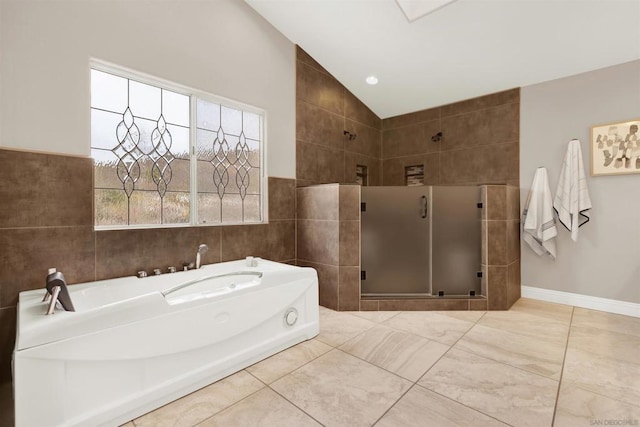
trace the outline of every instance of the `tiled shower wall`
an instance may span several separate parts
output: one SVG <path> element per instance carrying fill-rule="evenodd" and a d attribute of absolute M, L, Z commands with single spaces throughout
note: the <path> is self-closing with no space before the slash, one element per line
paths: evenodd
<path fill-rule="evenodd" d="M 312 58 L 297 46 L 296 101 L 296 175 L 299 186 L 330 183 L 354 183 L 356 179 L 356 165 L 367 166 L 370 185 L 381 185 L 381 120 Z M 344 131 L 357 135 L 355 139 L 349 140 Z"/>
<path fill-rule="evenodd" d="M 487 185 L 482 187 L 482 198 L 485 207 L 482 211 L 482 248 L 481 261 L 483 274 L 482 285 L 482 294 L 487 296 L 488 310 L 505 310 L 511 307 L 520 297 L 521 292 L 520 271 L 520 247 L 519 188 L 511 185 Z"/>
<path fill-rule="evenodd" d="M 319 299 L 322 306 L 341 311 L 350 310 L 358 311 L 360 300 L 360 190 L 358 185 L 348 185 L 328 184 L 297 188 L 297 265 L 316 268 L 319 281 Z"/>
<path fill-rule="evenodd" d="M 514 89 L 425 110 L 381 120 L 310 56 L 298 47 L 297 52 L 296 105 L 296 174 L 299 186 L 329 183 L 355 183 L 356 165 L 368 166 L 369 185 L 405 185 L 405 167 L 425 164 L 425 185 L 504 184 L 519 185 L 519 123 L 520 89 Z M 350 141 L 343 131 L 357 134 L 356 139 Z M 439 131 L 444 135 L 439 142 L 431 140 Z"/>
<path fill-rule="evenodd" d="M 301 49 L 297 47 L 297 185 L 301 186 L 328 183 L 348 183 L 354 181 L 356 164 L 368 166 L 369 185 L 405 186 L 405 167 L 424 164 L 426 185 L 492 185 L 491 218 L 483 217 L 484 230 L 491 229 L 482 239 L 490 248 L 483 252 L 483 262 L 485 286 L 483 294 L 487 295 L 487 280 L 491 277 L 492 296 L 488 299 L 450 300 L 383 301 L 361 300 L 361 310 L 398 309 L 488 309 L 502 309 L 511 305 L 519 296 L 519 221 L 517 207 L 507 213 L 506 194 L 516 200 L 519 176 L 519 122 L 520 90 L 514 89 L 425 110 L 381 120 L 348 91 L 319 64 Z M 322 305 L 343 310 L 338 302 L 339 290 L 348 293 L 347 288 L 339 286 L 337 253 L 334 259 L 328 260 L 317 230 L 311 232 L 310 227 L 332 228 L 328 232 L 336 234 L 329 240 L 334 242 L 338 235 L 336 229 L 338 221 L 335 217 L 311 218 L 298 207 L 298 262 L 318 269 Z M 342 134 L 344 130 L 357 133 L 357 138 L 350 141 Z M 439 131 L 443 134 L 440 141 L 431 141 Z M 497 197 L 501 192 L 505 192 L 505 198 Z M 491 262 L 485 259 L 490 252 Z M 334 221 L 332 225 L 320 221 Z M 331 210 L 319 209 L 324 214 Z"/>
<path fill-rule="evenodd" d="M 141 270 L 151 271 L 155 268 L 180 267 L 182 263 L 194 261 L 197 247 L 201 243 L 207 244 L 210 250 L 202 257 L 205 264 L 242 258 L 251 255 L 278 261 L 293 263 L 295 258 L 295 179 L 269 178 L 269 224 L 214 227 L 165 228 L 112 231 L 93 231 L 93 160 L 84 158 L 6 150 L 0 151 L 0 378 L 10 376 L 10 359 L 14 341 L 17 296 L 20 291 L 43 288 L 47 270 L 52 266 L 63 272 L 69 284 L 132 275 Z"/>
<path fill-rule="evenodd" d="M 423 164 L 425 185 L 500 184 L 511 184 L 517 186 L 519 178 L 519 120 L 520 92 L 518 88 L 391 118 L 383 119 L 382 158 L 382 185 L 405 185 L 405 167 Z M 431 141 L 438 132 L 442 132 L 441 141 Z"/>

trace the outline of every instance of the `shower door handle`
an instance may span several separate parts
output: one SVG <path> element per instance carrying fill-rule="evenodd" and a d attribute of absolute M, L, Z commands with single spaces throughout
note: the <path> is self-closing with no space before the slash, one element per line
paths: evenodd
<path fill-rule="evenodd" d="M 428 206 L 427 197 L 423 195 L 421 198 L 421 218 L 425 219 L 426 217 L 427 219 Z"/>

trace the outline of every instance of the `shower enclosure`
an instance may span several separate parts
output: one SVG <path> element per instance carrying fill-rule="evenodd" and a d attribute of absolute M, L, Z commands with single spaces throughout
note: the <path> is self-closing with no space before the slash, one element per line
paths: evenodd
<path fill-rule="evenodd" d="M 458 296 L 481 295 L 481 201 L 480 186 L 425 186 L 395 187 L 361 187 L 361 294 L 365 297 L 403 297 Z"/>

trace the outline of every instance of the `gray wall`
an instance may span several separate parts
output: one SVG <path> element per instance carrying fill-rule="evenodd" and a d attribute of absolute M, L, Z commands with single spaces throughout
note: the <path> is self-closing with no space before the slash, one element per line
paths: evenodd
<path fill-rule="evenodd" d="M 590 126 L 611 122 L 640 119 L 640 60 L 624 64 L 522 88 L 521 93 L 521 125 L 520 162 L 521 208 L 525 201 L 536 167 L 541 166 L 548 168 L 551 190 L 554 195 L 564 154 L 570 139 L 577 138 L 581 140 L 588 185 L 593 205 L 590 222 L 581 227 L 578 241 L 574 243 L 570 238 L 569 232 L 558 222 L 558 254 L 555 262 L 547 257 L 539 258 L 523 241 L 522 254 L 522 285 L 631 302 L 640 303 L 640 174 L 591 177 L 589 173 L 590 157 Z"/>
<path fill-rule="evenodd" d="M 295 46 L 243 1 L 231 0 L 201 1 L 75 1 L 1 0 L 0 5 L 0 90 L 2 94 L 0 98 L 0 147 L 83 156 L 90 156 L 90 84 L 89 59 L 93 58 L 213 94 L 267 109 L 267 170 L 269 176 L 295 179 Z"/>

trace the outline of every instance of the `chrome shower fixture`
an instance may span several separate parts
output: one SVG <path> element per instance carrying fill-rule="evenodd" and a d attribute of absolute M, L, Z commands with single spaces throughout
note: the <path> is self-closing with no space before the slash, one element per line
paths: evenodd
<path fill-rule="evenodd" d="M 442 132 L 438 132 L 438 133 L 432 136 L 431 139 L 432 142 L 439 142 L 441 141 L 443 137 L 443 133 Z"/>
<path fill-rule="evenodd" d="M 197 251 L 195 267 L 197 269 L 199 269 L 201 265 L 201 256 L 208 251 L 209 247 L 205 244 L 200 244 Z"/>
<path fill-rule="evenodd" d="M 357 134 L 349 132 L 350 131 L 344 130 L 343 133 L 346 137 L 347 135 L 348 140 L 355 140 L 357 138 Z"/>

